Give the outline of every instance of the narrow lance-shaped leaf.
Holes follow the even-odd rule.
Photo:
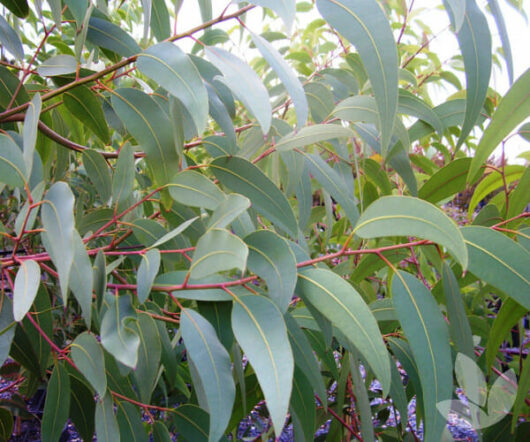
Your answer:
[[[73,231],[73,241],[74,253],[69,281],[69,285],[82,311],[82,315],[88,328],[91,323],[93,285],[93,276],[92,265],[81,237],[77,231]]]
[[[466,0],[446,0],[447,5],[445,6],[450,8],[452,15],[454,19],[454,28],[455,32],[459,32],[465,18]]]
[[[112,182],[112,195],[113,201],[118,207],[124,203],[126,203],[133,190],[135,169],[134,164],[134,153],[131,145],[127,143],[121,150],[119,154]]]
[[[292,25],[294,23],[296,12],[296,0],[250,0],[250,3],[264,7],[269,8],[278,14],[282,19],[285,24],[288,33],[292,32],[291,31]]]
[[[84,332],[76,337],[74,341],[71,345],[71,356],[76,366],[90,383],[99,396],[100,401],[105,396],[107,387],[107,380],[105,372],[104,355],[102,348],[96,338],[88,332]]]
[[[91,17],[89,21],[87,36],[87,40],[96,45],[114,52],[125,57],[130,57],[141,52],[141,49],[133,38],[118,26],[106,20],[94,17]]]
[[[188,170],[177,173],[171,180],[169,186],[169,193],[175,201],[188,206],[205,208],[211,210],[215,209],[224,199],[223,193],[216,184],[215,184],[206,176],[194,170]]]
[[[35,298],[40,282],[40,278],[41,274],[40,267],[36,261],[32,260],[22,260],[16,276],[13,295],[13,316],[16,321],[21,321],[29,310]]]
[[[189,309],[183,309],[181,315],[181,332],[189,356],[196,367],[205,392],[210,416],[209,435],[209,441],[216,441],[221,438],[229,422],[235,397],[235,387],[232,375],[230,356],[219,340],[215,330],[211,324],[198,313]]]
[[[101,199],[104,203],[108,202],[112,194],[112,181],[110,169],[102,154],[93,150],[88,150],[88,149],[82,152],[83,165],[88,175],[94,186],[98,189],[98,193],[101,195]]]
[[[491,153],[514,128],[526,118],[530,115],[530,69],[527,69],[516,81],[501,100],[475,151],[467,178],[468,183],[474,183],[479,177],[479,172],[480,168],[487,159]]]
[[[280,435],[287,415],[293,380],[294,362],[285,324],[281,313],[271,300],[265,297],[257,295],[246,295],[235,299],[232,314],[232,326],[234,334],[243,351],[247,357],[255,372],[264,395],[276,435]]]
[[[5,6],[19,18],[25,18],[29,13],[29,8],[27,0],[2,0],[1,3]]]
[[[177,227],[160,238],[153,244],[148,249],[152,249],[160,246],[181,234],[184,231],[200,217],[194,217],[184,222]]]
[[[422,387],[425,413],[425,440],[429,442],[438,442],[445,427],[446,417],[439,413],[436,403],[452,398],[452,361],[447,326],[437,304],[429,290],[417,279],[409,273],[397,271],[392,278],[392,297],[394,306],[405,335],[411,347],[417,367]]]
[[[513,78],[514,74],[513,70],[513,61],[511,47],[507,29],[506,25],[498,0],[488,0],[488,4],[490,8],[492,14],[495,20],[497,28],[502,45],[503,50],[503,54],[506,64],[507,71],[510,84],[514,83],[513,82]]]
[[[280,152],[286,151],[333,139],[342,138],[350,138],[355,136],[355,134],[351,129],[335,124],[318,124],[304,127],[298,131],[290,133],[278,141],[275,146],[276,150]]]
[[[215,228],[208,231],[199,239],[193,255],[190,270],[192,278],[199,279],[221,271],[237,268],[244,272],[248,255],[248,249],[245,243],[238,237],[229,232],[228,230]]]
[[[50,378],[47,388],[46,400],[44,406],[41,429],[41,438],[43,442],[53,442],[58,441],[68,417],[70,396],[70,386],[68,373],[60,362],[55,367]]]
[[[465,12],[463,22],[459,30],[456,34],[463,57],[466,76],[466,107],[465,116],[457,146],[461,145],[469,134],[476,123],[484,104],[490,80],[492,61],[491,50],[491,36],[486,18],[477,5],[475,0],[465,0]],[[452,11],[448,10],[451,20],[455,23]]]
[[[150,23],[152,32],[158,41],[161,41],[169,37],[171,32],[169,16],[168,10],[166,5],[165,0],[152,0],[151,23]]]
[[[120,433],[117,421],[113,409],[113,400],[111,395],[107,394],[103,398],[98,400],[96,404],[95,420],[95,424],[97,440],[103,442],[116,442],[120,437]]]
[[[345,336],[359,351],[381,383],[385,396],[389,389],[391,376],[388,353],[385,346],[375,318],[359,293],[347,282],[336,274],[326,269],[306,269],[299,273],[299,279],[297,293],[306,301],[311,304],[340,330]]]
[[[137,280],[137,296],[140,303],[144,303],[146,301],[155,278],[158,273],[161,259],[159,250],[157,248],[148,250],[145,254],[141,255],[142,260],[138,269]]]
[[[437,171],[423,184],[418,193],[418,197],[432,203],[436,203],[450,196],[455,194],[465,187],[466,178],[472,159],[470,158],[459,158],[448,163],[448,164]]]
[[[189,112],[193,119],[197,129],[200,135],[206,126],[208,113],[208,95],[204,84],[196,67],[184,52],[174,44],[167,42],[163,42],[149,48],[138,56],[137,65],[142,72],[157,82],[170,93],[180,100]]]
[[[1,334],[0,345],[0,364],[3,364],[9,355],[12,342],[15,332],[16,323],[14,322],[12,302],[10,298],[6,296],[4,296],[0,305],[0,330]]]
[[[256,118],[261,126],[264,134],[268,134],[272,120],[272,110],[269,97],[267,90],[255,72],[245,63],[234,55],[222,49],[208,46],[204,49],[209,60],[222,72],[223,76],[215,78],[225,84],[250,111]]]
[[[134,442],[149,442],[149,438],[147,435],[145,426],[143,424],[141,415],[138,407],[126,401],[119,401],[117,404],[117,420],[120,433],[120,440]]]
[[[49,58],[40,64],[37,68],[37,73],[42,76],[55,76],[69,74],[77,71],[77,63],[76,59],[72,56],[67,54],[61,54]]]
[[[466,244],[469,252],[469,270],[478,277],[497,288],[503,291],[528,310],[530,310],[530,273],[530,253],[517,243],[501,233],[484,227],[470,226],[461,229]]]
[[[300,81],[292,69],[285,60],[278,52],[268,41],[256,34],[251,33],[252,39],[254,43],[265,59],[274,70],[290,95],[294,105],[297,117],[297,125],[299,128],[304,126],[307,120],[308,114],[308,104],[305,92]],[[294,5],[294,1],[290,2]]]
[[[45,204],[42,205],[41,214],[42,221],[45,231],[41,235],[44,245],[58,272],[63,303],[66,304],[71,270],[74,256],[74,218],[73,214],[74,202],[74,196],[69,186],[63,182],[57,182],[50,188],[45,196]]]
[[[398,99],[398,59],[395,41],[387,17],[376,0],[317,0],[317,6],[319,11],[329,24],[335,28],[357,48],[369,77],[376,100],[379,117],[379,126],[381,130],[381,142],[383,153],[387,150],[392,135]]]
[[[357,236],[364,238],[371,238],[391,236],[413,236],[430,240],[446,247],[458,260],[465,269],[468,263],[468,256],[463,237],[456,225],[447,215],[434,205],[414,197],[400,196],[388,196],[380,198],[370,205],[361,216],[354,230]]]
[[[210,219],[208,226],[208,228],[224,228],[231,224],[231,223],[249,208],[251,204],[249,199],[239,194],[229,194],[224,201],[217,206]]]
[[[0,134],[0,182],[15,187],[22,187],[26,181],[26,168],[23,153],[11,138],[4,134]]]
[[[19,60],[23,60],[24,56],[24,52],[21,40],[13,28],[8,23],[3,16],[0,16],[0,41],[5,49],[6,49]]]
[[[23,136],[23,155],[27,174],[30,175],[32,170],[38,126],[42,103],[40,94],[36,93],[30,103],[28,107],[24,121]]]

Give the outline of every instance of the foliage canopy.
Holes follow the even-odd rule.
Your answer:
[[[342,0],[229,2],[217,16],[218,1],[200,0],[194,4],[204,23],[183,31],[181,1],[151,0],[0,0],[5,12],[0,18],[0,242],[1,246],[0,361],[11,399],[0,401],[0,439],[9,439],[15,419],[30,418],[25,401],[44,388],[46,392],[40,432],[43,441],[59,440],[69,418],[83,440],[171,440],[171,433],[191,441],[278,437],[287,428],[298,440],[313,440],[315,431],[327,423],[328,440],[410,440],[410,436],[436,442],[447,436],[447,411],[458,402],[454,387],[460,385],[469,399],[473,425],[491,441],[498,433],[515,440],[529,427],[519,419],[529,412],[528,311],[530,307],[530,226],[528,219],[530,173],[525,166],[487,159],[530,114],[530,70],[514,80],[509,39],[497,0],[488,1],[487,9],[474,0],[443,2],[461,51],[443,62],[429,47],[434,36],[413,1]],[[512,87],[502,98],[489,84],[494,65],[504,66]],[[494,18],[503,48],[493,46],[487,16]],[[261,9],[264,25],[257,30],[248,17]],[[415,420],[407,405],[415,397]],[[528,125],[517,130],[528,139]],[[251,420],[257,431],[239,423]]]

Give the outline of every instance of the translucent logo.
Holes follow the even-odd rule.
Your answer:
[[[510,411],[515,401],[517,392],[517,382],[514,371],[510,369],[497,378],[488,392],[487,385],[483,373],[474,360],[459,352],[455,364],[455,372],[458,383],[468,401],[459,399],[445,400],[436,404],[438,409],[445,417],[451,412],[457,414],[458,417],[467,420],[476,430],[492,426],[504,418]]]

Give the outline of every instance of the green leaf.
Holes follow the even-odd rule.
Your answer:
[[[57,182],[47,191],[41,210],[41,215],[43,226],[45,231],[40,235],[46,250],[49,254],[58,272],[62,298],[64,304],[66,304],[71,270],[75,253],[74,230],[74,218],[73,214],[74,204],[74,196],[69,186],[64,182]]]
[[[356,47],[370,80],[377,104],[382,150],[386,152],[392,135],[398,100],[398,58],[396,44],[387,17],[376,0],[367,0],[360,2],[353,0],[317,0],[317,6],[319,11],[329,24],[335,28]]]
[[[58,29],[61,29],[62,6],[62,4],[61,0],[47,0],[48,3],[50,7],[53,19]]]
[[[103,143],[108,144],[110,141],[110,136],[108,126],[106,122],[101,103],[89,88],[83,86],[79,86],[66,92],[62,95],[65,106],[70,112],[74,116],[78,119],[96,135]]]
[[[315,432],[316,422],[316,406],[314,394],[311,385],[304,374],[298,366],[296,365],[293,382],[293,389],[291,399],[290,411],[294,429],[295,439],[302,441],[313,441]],[[300,434],[298,434],[298,427],[300,430]]]
[[[403,196],[387,196],[378,199],[367,208],[360,218],[354,230],[357,236],[364,238],[371,238],[391,236],[413,236],[433,241],[447,248],[461,264],[465,269],[468,264],[468,256],[462,235],[453,221],[437,207],[418,198]]]
[[[199,279],[216,273],[234,268],[244,271],[246,265],[248,254],[248,249],[245,243],[238,237],[229,232],[228,230],[215,228],[209,230],[200,238],[198,242],[192,258],[192,263],[190,267],[190,274],[192,278]]]
[[[36,261],[32,260],[24,260],[20,262],[20,266],[16,276],[13,294],[13,316],[15,321],[21,321],[29,310],[37,294],[38,286],[39,288],[41,274],[40,267]]]
[[[203,174],[193,170],[189,170],[180,172],[173,176],[168,187],[170,195],[175,201],[188,206],[205,208],[210,210],[214,210],[225,199],[223,193],[218,186]]]
[[[95,426],[95,404],[93,392],[88,386],[70,371],[69,376],[71,396],[70,401],[69,417],[74,425],[77,431],[83,440],[92,440],[94,436]]]
[[[68,373],[61,363],[55,364],[55,366],[47,386],[46,397],[43,413],[41,429],[41,438],[43,442],[53,442],[58,441],[68,418],[70,395],[70,386]]]
[[[181,315],[181,332],[189,356],[196,367],[204,389],[210,415],[209,436],[209,441],[217,441],[224,433],[230,419],[235,396],[235,387],[231,370],[231,362],[229,354],[218,339],[215,330],[211,324],[198,313],[189,309],[183,309]]]
[[[0,41],[3,47],[13,55],[20,61],[22,61],[24,57],[24,51],[21,40],[17,34],[14,30],[5,19],[3,16],[0,16]]]
[[[141,146],[147,156],[147,161],[152,173],[154,181],[160,185],[168,183],[174,174],[179,168],[179,156],[175,147],[171,125],[168,116],[159,106],[152,97],[136,89],[124,88],[114,92],[112,98],[112,106],[131,134]]]
[[[101,323],[101,343],[106,350],[113,355],[115,359],[128,367],[135,368],[138,360],[138,351],[140,344],[140,338],[136,332],[130,326],[131,323],[136,321],[136,315],[132,307],[129,295],[123,295],[121,296],[111,296],[111,301]]]
[[[137,65],[140,70],[181,101],[192,117],[199,134],[203,131],[207,123],[208,111],[208,95],[204,84],[196,67],[185,53],[173,43],[163,42],[149,48],[138,56]]]
[[[15,329],[16,323],[14,322],[12,302],[10,298],[4,295],[0,304],[0,364],[2,365],[9,355],[11,346],[15,333]]]
[[[27,0],[1,0],[1,3],[6,7],[18,17],[21,18],[25,18],[29,13],[29,8]]]
[[[462,144],[477,122],[486,98],[491,73],[492,59],[492,54],[491,36],[486,18],[474,0],[465,0],[465,13],[462,25],[456,34],[463,58],[466,76],[466,107],[464,120],[457,146],[458,147]],[[450,13],[450,18],[454,25],[455,19]]]
[[[23,155],[27,174],[31,176],[37,138],[38,125],[42,103],[40,94],[36,93],[29,104],[24,120],[23,135]]]
[[[142,260],[138,269],[137,278],[137,296],[140,303],[143,304],[147,299],[151,291],[151,288],[155,278],[158,273],[160,265],[160,253],[158,249],[149,249],[146,253],[141,255]]]
[[[74,252],[69,281],[69,285],[77,301],[81,308],[83,317],[88,328],[90,328],[91,321],[93,286],[93,276],[92,265],[82,240],[78,232],[74,230],[73,235],[73,242]]]
[[[215,78],[229,88],[241,102],[245,105],[258,121],[264,134],[268,133],[271,126],[272,116],[272,110],[268,92],[256,73],[244,62],[232,54],[220,48],[207,46],[203,48],[210,62],[221,71],[224,76]]]
[[[78,26],[81,26],[86,13],[89,6],[89,0],[65,0],[64,2],[68,7],[69,11],[71,12],[74,17],[76,21]]]
[[[60,54],[49,58],[40,64],[37,68],[37,73],[40,75],[45,77],[50,76],[56,76],[74,73],[77,69],[77,61],[73,56],[65,54]]]
[[[112,194],[112,180],[109,167],[102,154],[96,151],[87,149],[83,151],[82,156],[83,160],[83,164],[88,176],[97,190],[103,203],[108,202]]]
[[[190,404],[186,404],[179,407],[174,410],[174,420],[178,431],[186,440],[196,442],[208,442],[209,438],[206,429],[209,428],[209,414],[196,405]]]
[[[113,400],[111,394],[107,394],[101,399],[96,402],[95,422],[96,434],[98,442],[115,442],[120,439],[120,432],[116,418],[113,409]]]
[[[232,313],[232,326],[234,334],[244,353],[247,357],[255,372],[264,395],[276,435],[280,435],[287,415],[293,380],[294,361],[288,338],[286,326],[281,313],[273,302],[265,297],[257,295],[247,295],[235,298]]]
[[[368,393],[364,380],[361,374],[360,367],[358,362],[356,353],[349,353],[349,361],[351,368],[351,377],[355,398],[356,409],[360,416],[361,426],[360,424],[361,434],[364,440],[373,442],[375,441],[374,432],[374,426],[372,420],[372,415]]]
[[[417,367],[423,392],[423,401],[425,409],[425,441],[439,441],[447,419],[438,412],[436,404],[441,401],[452,398],[452,359],[447,326],[437,304],[429,290],[417,279],[409,273],[397,271],[392,278],[392,297],[394,306],[405,335],[411,347]]]
[[[26,181],[26,168],[23,153],[11,138],[4,134],[0,134],[0,182],[15,187],[22,187]]]
[[[464,22],[466,9],[466,0],[446,0],[446,8],[449,7],[452,14],[453,20],[454,31],[458,33],[460,31],[461,27]]]
[[[120,436],[120,440],[135,442],[148,442],[149,438],[145,430],[140,413],[137,407],[130,403],[125,401],[119,401],[117,404],[117,420]]]
[[[140,346],[138,352],[138,362],[134,371],[133,377],[134,377],[141,402],[146,403],[150,403],[152,393],[156,385],[160,368],[161,352],[161,340],[156,323],[152,317],[146,314],[139,313],[137,321],[133,323],[131,328],[137,333],[140,338]]]
[[[95,45],[114,52],[124,57],[130,57],[141,52],[141,49],[133,38],[118,26],[106,20],[94,17],[90,17],[87,35],[87,40]]]
[[[269,8],[281,17],[286,27],[288,33],[292,32],[291,31],[292,25],[294,23],[296,12],[296,0],[250,0],[250,3],[264,7]]]
[[[292,69],[280,54],[268,41],[256,34],[251,33],[252,40],[262,55],[276,73],[278,77],[291,97],[295,108],[297,119],[297,126],[300,128],[304,126],[307,120],[308,114],[308,104],[304,89],[300,81]],[[275,3],[281,4],[284,2],[276,2]],[[294,0],[290,3],[294,5]]]
[[[347,189],[337,171],[333,169],[325,162],[323,158],[315,154],[305,154],[306,166],[311,174],[333,198],[337,201],[352,224],[353,225],[358,221],[359,214],[354,197]]]
[[[508,33],[502,12],[498,0],[488,0],[488,4],[492,14],[495,20],[499,36],[501,40],[503,51],[503,55],[505,60],[508,77],[510,84],[512,84],[514,75],[513,70],[513,61],[511,47],[509,39]]]
[[[466,178],[472,159],[470,158],[461,158],[449,162],[447,165],[440,169],[430,177],[420,189],[418,193],[418,197],[434,204],[459,192],[465,188]]]
[[[177,227],[161,237],[153,244],[148,249],[152,249],[160,246],[171,240],[179,235],[184,231],[200,217],[195,217],[185,221]]]
[[[96,338],[88,332],[84,332],[76,337],[74,341],[71,345],[71,356],[76,366],[94,389],[98,395],[100,399],[105,395],[107,387],[107,380],[105,372],[104,355],[102,348]]]
[[[486,368],[490,371],[497,355],[498,350],[512,328],[527,313],[527,309],[509,297],[503,303],[496,317],[493,322],[486,345]]]
[[[381,384],[385,395],[389,391],[391,377],[388,354],[376,321],[370,309],[366,304],[360,294],[347,282],[336,274],[326,269],[306,269],[299,273],[299,278],[297,291],[304,300],[312,305],[338,328],[352,344],[356,347],[367,362]]]
[[[254,165],[242,158],[238,157],[225,157],[217,157],[210,165],[213,172],[222,184],[243,195],[249,198],[252,203],[254,209],[266,217],[280,228],[284,230],[292,236],[296,236],[298,228],[295,216],[285,196],[265,174]]]
[[[294,254],[285,239],[271,231],[265,230],[259,230],[243,238],[249,249],[248,264],[249,270],[260,277],[266,282],[268,290],[267,294],[275,303],[283,314],[285,313],[293,296],[297,278],[296,260]]]
[[[153,425],[153,441],[156,442],[171,442],[172,440],[169,431],[164,423],[160,421],[155,421]]]
[[[501,100],[494,113],[488,126],[484,132],[480,141],[475,151],[467,179],[470,184],[478,180],[480,167],[482,166],[492,152],[513,129],[526,118],[530,115],[530,69],[527,69],[516,81]]]
[[[128,143],[120,150],[112,182],[112,194],[113,202],[119,207],[126,203],[132,193],[133,189],[135,175],[134,158],[134,154],[131,145]]]
[[[249,208],[251,204],[249,199],[239,194],[229,194],[223,202],[218,205],[212,215],[208,224],[208,229],[215,228],[224,228],[231,224],[231,223]]]
[[[474,358],[474,349],[472,331],[466,313],[458,282],[453,272],[447,263],[443,264],[443,287],[446,303],[449,322],[449,328],[450,334],[455,344],[457,351],[471,358]]]
[[[424,121],[432,126],[437,131],[440,136],[443,136],[443,126],[442,122],[436,113],[427,103],[405,89],[399,89],[398,106],[397,112],[401,114],[412,115]]]
[[[290,343],[296,365],[304,374],[310,383],[315,393],[321,398],[326,397],[327,393],[320,370],[319,363],[307,338],[298,324],[291,314],[287,312],[284,315],[285,325],[286,323]],[[327,403],[323,403],[325,408]]]
[[[520,245],[501,233],[484,227],[473,226],[461,228],[469,253],[469,271],[486,282],[503,291],[528,310],[530,310],[530,299],[527,295],[530,290],[530,254]]]
[[[304,127],[298,131],[292,132],[279,140],[275,147],[276,151],[282,152],[306,146],[333,139],[342,138],[351,138],[355,136],[355,133],[350,129],[339,125],[331,124],[316,124],[310,126]]]
[[[151,13],[150,24],[152,32],[157,40],[160,41],[167,39],[171,33],[169,15],[165,1],[166,0],[152,0],[152,9]]]
[[[519,421],[519,416],[520,416],[525,405],[525,399],[527,399],[528,393],[530,389],[530,359],[526,358],[523,364],[524,364],[519,377],[519,384],[515,402],[512,409],[513,414],[512,421],[511,431],[513,432],[515,428]]]
[[[493,170],[484,177],[476,187],[469,202],[468,211],[468,219],[472,218],[476,207],[482,199],[483,200],[488,195],[501,187],[508,186],[514,181],[519,179],[523,174],[527,168],[523,166],[515,165],[506,165],[501,172],[496,170]]]

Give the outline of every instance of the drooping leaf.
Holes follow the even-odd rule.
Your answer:
[[[279,227],[294,237],[298,229],[296,220],[292,209],[285,196],[263,172],[254,165],[243,158],[237,157],[225,157],[217,157],[210,165],[213,172],[222,184],[243,195],[249,198],[254,209],[269,219]]]
[[[287,91],[290,95],[294,105],[297,117],[297,126],[300,128],[304,126],[307,120],[308,114],[308,104],[304,89],[300,81],[286,61],[270,43],[259,35],[251,33],[252,40],[265,59],[274,70]],[[291,1],[290,4],[294,5],[295,1]],[[283,2],[275,2],[279,4],[283,4]]]
[[[47,76],[57,76],[61,75],[70,74],[77,71],[77,63],[76,59],[72,56],[67,54],[60,54],[49,58],[42,63],[37,67],[37,71],[39,75],[46,77]]]
[[[425,441],[439,441],[445,427],[446,417],[438,412],[437,403],[452,398],[452,361],[447,326],[435,300],[429,290],[417,279],[409,273],[397,271],[392,278],[392,297],[394,306],[403,330],[412,350],[422,386],[425,415]]]
[[[475,125],[485,101],[490,78],[492,62],[491,51],[492,51],[491,36],[486,18],[474,0],[465,0],[465,12],[462,24],[456,35],[463,57],[466,76],[466,107],[464,120],[457,144],[458,148],[462,144]],[[452,10],[447,10],[452,22],[455,26],[455,20],[460,18],[452,16]]]
[[[104,115],[102,105],[88,87],[79,86],[66,92],[62,95],[64,103],[67,109],[97,136],[102,142],[106,144],[110,142],[110,138],[108,126]]]
[[[70,386],[68,373],[61,363],[55,364],[55,366],[47,386],[47,392],[44,406],[41,429],[41,440],[44,442],[53,442],[58,441],[68,417],[70,396]]]
[[[149,48],[138,56],[137,66],[143,73],[158,83],[182,102],[192,117],[199,134],[203,131],[206,125],[208,113],[208,98],[207,91],[196,67],[185,53],[175,45],[169,42],[163,42]]]
[[[472,226],[461,229],[469,254],[469,271],[490,284],[506,293],[526,309],[530,309],[530,299],[527,295],[530,289],[530,254],[520,245],[501,233],[485,227]]]
[[[124,88],[114,92],[112,98],[112,106],[131,134],[141,146],[147,155],[147,162],[152,171],[155,182],[161,185],[168,183],[174,174],[179,168],[179,156],[175,147],[171,126],[168,116],[158,105],[152,97],[136,89]]]
[[[176,237],[186,230],[189,226],[195,222],[199,217],[195,217],[185,221],[177,227],[160,238],[153,244],[148,247],[151,249],[158,247],[162,245]]]
[[[98,193],[101,195],[101,199],[104,203],[108,202],[112,194],[112,180],[109,167],[102,154],[96,151],[88,149],[82,152],[83,164],[88,175],[94,186],[98,189]]]
[[[84,332],[76,337],[74,341],[71,345],[71,357],[79,370],[90,383],[101,399],[106,394],[107,386],[107,380],[105,372],[104,355],[102,348],[96,338],[88,332]]]
[[[3,16],[0,16],[0,41],[5,49],[6,49],[20,61],[22,61],[24,57],[24,51],[21,40],[13,28],[8,23]]]
[[[218,339],[215,330],[211,324],[199,314],[189,309],[184,309],[181,314],[181,326],[182,336],[189,356],[197,369],[205,393],[210,415],[209,436],[209,441],[217,441],[224,433],[232,412],[232,407],[235,397],[235,387],[231,370],[231,362],[229,354]]]
[[[173,176],[168,187],[170,194],[175,201],[188,206],[205,208],[213,211],[224,199],[223,192],[208,178],[205,175],[193,170],[188,170],[180,172]]]
[[[95,45],[114,52],[124,57],[130,57],[141,52],[141,49],[133,38],[118,26],[106,20],[95,17],[90,17],[87,35],[87,40]]]
[[[259,230],[243,238],[249,249],[248,264],[249,270],[264,279],[267,284],[268,290],[268,295],[276,304],[282,313],[285,313],[293,295],[297,279],[296,260],[294,254],[286,241],[282,237],[271,231],[265,230]]]
[[[464,22],[466,9],[466,0],[446,0],[447,4],[451,11],[454,22],[454,31],[458,33],[460,31],[461,27]]]
[[[170,442],[172,441],[171,436],[167,427],[164,423],[160,421],[156,421],[153,426],[153,438],[154,442]]]
[[[474,183],[479,177],[478,173],[480,168],[493,151],[510,132],[530,114],[530,69],[527,69],[515,82],[506,94],[501,100],[493,115],[490,123],[484,132],[473,157],[467,178],[468,183]]]
[[[494,362],[499,348],[515,324],[527,313],[527,309],[512,299],[508,298],[503,303],[494,321],[490,330],[486,346],[486,366],[489,372]]]
[[[36,261],[32,260],[24,260],[20,262],[20,266],[16,276],[13,295],[13,316],[15,321],[21,321],[29,310],[31,308],[39,287],[41,274],[40,267]]]
[[[287,415],[293,380],[294,362],[285,324],[281,313],[272,301],[265,297],[257,295],[248,295],[235,298],[232,313],[232,326],[234,334],[243,351],[247,357],[255,372],[264,395],[276,434],[280,435]]]
[[[61,0],[47,0],[48,3],[50,7],[52,15],[52,17],[58,29],[61,29],[62,6],[62,4]]]
[[[392,135],[398,100],[398,59],[395,41],[388,20],[379,4],[374,0],[364,0],[360,2],[353,0],[318,0],[316,4],[319,11],[329,24],[335,28],[355,46],[361,58],[369,77],[376,100],[379,117],[379,126],[381,130],[381,142],[383,153],[387,150]]]
[[[283,21],[289,34],[291,32],[292,24],[294,23],[296,12],[296,0],[251,0],[250,3],[258,5],[264,7],[269,8],[279,15]]]
[[[383,388],[384,393],[389,391],[391,377],[388,353],[385,347],[376,321],[372,313],[358,292],[347,282],[336,274],[326,269],[305,269],[299,273],[297,293],[306,301],[311,304],[340,330],[345,336],[359,351],[377,377]]]
[[[179,407],[174,410],[174,420],[179,433],[189,441],[208,442],[209,439],[207,430],[209,427],[209,414],[196,405],[192,404],[186,404]]]
[[[18,17],[21,18],[25,18],[29,13],[29,8],[27,0],[1,0],[1,3],[6,7]]]
[[[133,190],[135,173],[134,162],[134,154],[130,144],[126,144],[120,151],[112,181],[112,194],[113,202],[119,207],[120,207],[127,202]]]
[[[0,331],[1,335],[0,344],[0,364],[3,364],[9,355],[11,346],[15,333],[15,328],[16,324],[13,315],[13,310],[11,298],[5,296],[1,299],[0,306]]]
[[[129,295],[122,295],[120,296],[113,296],[101,323],[101,343],[106,350],[113,355],[115,359],[128,367],[135,368],[138,360],[138,351],[140,344],[140,338],[135,330],[131,329],[131,322],[136,322],[136,315],[132,308],[131,301]]]
[[[119,401],[117,404],[117,420],[120,436],[120,440],[125,440],[133,442],[148,442],[149,439],[142,421],[142,417],[137,407],[129,402],[123,401]]]
[[[156,384],[160,367],[161,351],[161,341],[157,326],[153,318],[146,314],[139,313],[137,321],[131,324],[131,329],[140,337],[140,345],[138,351],[138,361],[133,376],[136,382],[137,389],[140,399],[144,403],[150,403],[152,393]]]
[[[215,228],[207,231],[199,240],[193,255],[190,270],[191,277],[198,279],[208,276],[221,271],[237,268],[244,272],[248,255],[248,248],[244,242],[238,237],[224,229]]]
[[[160,41],[164,40],[170,36],[171,32],[169,16],[168,10],[166,5],[165,0],[152,0],[152,9],[151,13],[150,24],[152,32],[157,40]]]
[[[302,371],[297,365],[295,369],[294,375],[290,409],[291,417],[296,440],[304,442],[314,440],[314,436],[316,424],[316,404],[313,390],[311,385]],[[298,435],[298,427],[300,431]]]
[[[503,55],[505,60],[508,77],[510,84],[512,84],[514,79],[514,73],[512,53],[510,42],[506,25],[498,0],[488,0],[488,4],[490,8],[492,14],[495,20],[497,28],[502,45],[503,51]]]
[[[69,376],[70,384],[70,391],[71,395],[70,399],[69,416],[77,431],[83,440],[90,440],[94,437],[95,427],[95,403],[92,390],[82,381],[77,377],[72,375],[70,370]]]
[[[292,132],[279,140],[275,147],[277,151],[281,152],[314,144],[336,138],[350,138],[355,136],[354,132],[350,129],[339,125],[327,124],[317,124],[305,127],[296,132]]]
[[[93,284],[93,276],[92,265],[82,240],[78,232],[74,230],[73,235],[73,245],[74,251],[69,281],[69,285],[77,301],[81,308],[83,317],[88,328],[91,323]]]
[[[4,134],[0,134],[0,182],[15,187],[23,187],[26,180],[26,168],[24,158],[22,152],[11,138]]]
[[[24,121],[23,136],[23,155],[26,168],[26,172],[29,176],[32,172],[35,149],[37,138],[37,133],[42,103],[40,94],[35,94],[28,107]]]
[[[226,85],[257,119],[261,127],[264,134],[268,133],[271,125],[272,117],[272,111],[267,90],[255,72],[245,63],[234,55],[220,48],[206,46],[204,49],[209,60],[222,72],[223,76],[216,79]]]
[[[45,230],[41,235],[43,243],[58,272],[63,303],[66,304],[72,265],[75,253],[74,230],[74,218],[73,214],[74,204],[74,196],[69,186],[64,182],[56,182],[48,191],[45,196],[45,204],[42,205],[41,212],[42,223]]]
[[[141,255],[142,260],[138,269],[137,280],[137,295],[139,302],[143,304],[147,299],[151,290],[152,285],[156,276],[158,273],[161,259],[159,250],[157,248],[148,250],[145,254]]]
[[[427,103],[412,93],[404,89],[399,89],[398,106],[397,112],[400,113],[414,116],[428,123],[437,131],[441,137],[443,133],[443,125],[441,120],[431,107],[429,107]]]
[[[361,425],[360,426],[362,438],[366,441],[375,441],[374,428],[372,420],[372,415],[370,401],[364,379],[361,374],[359,363],[357,359],[358,357],[356,353],[349,353],[349,362],[351,369],[351,376],[355,398],[356,408],[360,416]]]
[[[107,394],[103,398],[98,400],[96,404],[95,421],[96,435],[98,441],[107,442],[116,442],[120,437],[120,432],[115,414],[113,410],[113,402],[111,394]]]
[[[378,199],[367,208],[360,217],[354,230],[357,235],[363,238],[370,238],[392,236],[414,236],[432,241],[444,246],[454,255],[465,269],[468,263],[468,253],[462,235],[454,222],[447,215],[434,205],[414,197],[400,196],[387,196]]]
[[[418,197],[434,204],[460,191],[465,188],[466,178],[472,159],[470,158],[461,158],[450,162],[445,166],[434,173],[423,185],[418,192]]]

